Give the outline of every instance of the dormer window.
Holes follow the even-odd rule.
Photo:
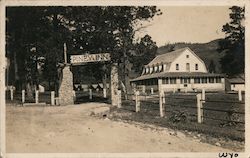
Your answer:
[[[176,70],[179,70],[179,64],[176,64]]]
[[[159,72],[162,72],[163,69],[163,65],[159,65]]]
[[[154,72],[158,72],[158,66],[154,66]]]
[[[147,67],[145,72],[146,72],[147,75],[149,72],[149,68]]]
[[[150,73],[153,73],[153,67],[148,68],[150,69]]]

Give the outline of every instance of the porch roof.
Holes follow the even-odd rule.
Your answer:
[[[159,78],[174,77],[181,78],[181,77],[185,78],[189,77],[193,78],[194,77],[224,77],[224,75],[222,74],[207,73],[201,72],[164,72],[160,73],[157,73],[145,75],[140,76],[134,79],[130,80],[131,82],[136,81],[148,79]]]

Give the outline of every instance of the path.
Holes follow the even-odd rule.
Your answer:
[[[34,152],[36,153],[43,152],[123,152],[192,152],[196,151],[207,152],[229,151],[230,150],[208,144],[202,143],[190,137],[185,137],[185,135],[170,135],[171,131],[167,129],[159,130],[144,127],[139,125],[113,121],[90,116],[90,109],[100,106],[106,106],[105,104],[95,103],[86,103],[86,104],[55,107],[16,107],[8,105],[6,106],[7,114],[6,137],[7,145],[7,152]]]

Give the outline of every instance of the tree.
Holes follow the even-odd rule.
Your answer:
[[[145,35],[141,40],[140,42],[135,45],[135,53],[131,55],[131,62],[133,65],[133,69],[134,69],[136,73],[140,73],[143,68],[143,66],[147,64],[156,56],[157,48],[158,48],[156,44],[149,35]]]
[[[83,54],[88,53],[90,54],[104,52],[111,52],[112,62],[125,63],[128,59],[130,50],[133,48],[133,42],[134,34],[136,30],[135,26],[139,25],[142,21],[149,20],[160,12],[155,6],[141,6],[137,7],[131,6],[118,7],[108,6],[97,6],[95,7],[11,7],[7,8],[7,49],[11,58],[16,54],[18,68],[19,80],[24,83],[33,85],[36,78],[27,72],[36,72],[30,64],[36,61],[32,56],[38,57],[43,56],[45,60],[43,75],[43,80],[55,83],[58,81],[57,68],[58,63],[63,63],[63,43],[67,43],[68,53],[69,55],[76,54]],[[32,55],[30,51],[32,47],[36,48],[36,55]],[[95,73],[101,72],[101,68],[99,68],[100,71],[96,70]],[[91,69],[95,67],[95,65],[90,65]]]
[[[223,25],[223,27],[222,31],[226,33],[226,38],[219,43],[220,47],[219,51],[221,52],[225,52],[225,56],[221,58],[220,62],[222,67],[222,71],[230,76],[235,75],[240,73],[244,73],[244,69],[245,61],[244,62],[245,54],[245,29],[244,25],[245,13],[245,7],[233,6],[229,9],[231,10],[230,17],[231,21],[230,22]]]
[[[209,69],[208,67],[210,73],[215,73],[216,71],[216,67],[213,60],[211,60],[209,65]]]

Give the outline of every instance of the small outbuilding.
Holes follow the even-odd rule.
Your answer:
[[[237,91],[242,90],[240,91],[245,91],[245,79],[244,75],[237,75],[239,76],[229,77],[231,78],[226,78],[226,91]]]

